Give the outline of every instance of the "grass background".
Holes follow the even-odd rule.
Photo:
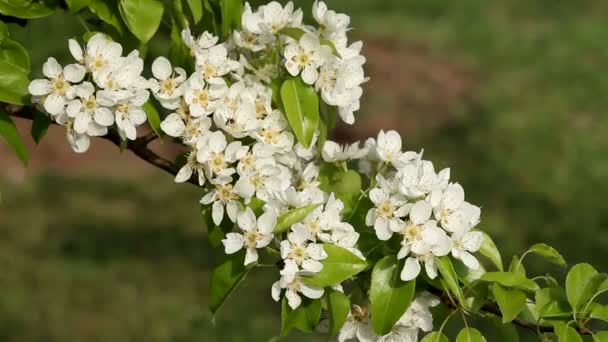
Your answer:
[[[338,129],[335,139],[348,140],[364,138],[383,128],[403,131],[407,149],[425,149],[426,158],[452,168],[452,179],[463,183],[470,201],[483,206],[482,227],[501,245],[505,262],[534,242],[544,241],[559,249],[571,265],[586,260],[602,271],[608,270],[608,208],[605,197],[608,192],[608,121],[606,116],[608,81],[603,71],[608,63],[608,2],[589,0],[481,1],[401,0],[330,0],[329,6],[352,15],[353,35],[365,41],[370,81],[355,129]],[[0,177],[0,341],[265,341],[279,333],[280,307],[272,302],[269,291],[275,275],[263,269],[254,271],[212,324],[206,303],[208,273],[218,254],[209,248],[197,205],[202,193],[189,185],[175,186],[170,178],[158,171],[142,171],[142,165],[113,151],[116,157],[70,156],[73,163],[51,167],[53,155],[24,173],[14,166]],[[12,35],[30,50],[35,77],[48,55],[68,61],[65,37],[81,35],[83,29],[74,19],[58,15],[29,23],[24,29],[11,24]],[[540,275],[550,270],[563,276],[561,270],[530,258],[529,268]],[[166,52],[168,46],[161,37],[150,44],[154,54]],[[6,150],[0,150],[0,167],[16,163]],[[318,337],[295,335],[288,341],[317,341]],[[307,11],[311,1],[295,1]],[[57,147],[66,150],[59,138]]]

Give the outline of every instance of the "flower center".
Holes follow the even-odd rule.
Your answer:
[[[406,238],[408,241],[412,241],[419,240],[420,238],[421,230],[420,226],[412,223],[413,222],[408,222],[402,233]]]
[[[387,200],[388,201],[383,201],[378,207],[378,211],[381,216],[386,217],[392,217],[394,213],[395,209],[393,205]]]
[[[93,70],[97,71],[101,69],[107,64],[107,60],[100,55],[97,55],[93,60],[91,67]]]
[[[97,107],[96,100],[94,96],[90,96],[85,102],[84,105],[85,109],[89,110],[93,110]]]
[[[233,187],[230,183],[225,185],[217,185],[217,196],[219,200],[223,203],[226,203],[232,200],[234,200],[238,199],[238,195],[236,195],[233,191]]]
[[[256,117],[261,120],[265,118],[266,117],[268,113],[267,113],[264,101],[260,99],[256,99],[255,103]]]
[[[261,237],[259,233],[258,233],[256,229],[244,233],[245,235],[245,246],[248,248],[256,248],[257,242]]]
[[[258,174],[251,176],[250,180],[253,186],[257,189],[259,189],[263,188],[264,184],[264,180],[262,176]]]
[[[162,80],[161,80],[160,84],[161,92],[171,96],[174,93],[176,85],[175,81],[173,79],[169,78],[170,79]]]
[[[66,96],[66,91],[68,87],[68,83],[63,79],[63,76],[59,76],[59,77],[53,80],[52,83],[52,87],[55,93],[56,93],[61,96]]]
[[[198,103],[203,107],[206,108],[208,107],[209,99],[210,99],[208,90],[207,89],[203,89],[198,92],[196,98],[193,100]]]
[[[217,75],[217,67],[213,66],[215,65],[205,63],[201,69],[201,73],[204,79],[207,80]]]
[[[313,236],[315,236],[320,232],[321,228],[318,222],[318,220],[314,219],[316,220],[309,221],[306,226]]]
[[[271,130],[263,130],[261,134],[264,139],[264,142],[267,144],[277,144],[278,142],[279,133],[277,131]]]
[[[227,164],[225,160],[224,155],[221,153],[212,153],[211,159],[210,162],[212,170],[216,173],[226,168]]]
[[[307,255],[306,251],[304,247],[292,244],[290,253],[288,254],[288,258],[295,260],[298,265],[301,265]]]
[[[312,62],[312,55],[301,49],[300,50],[296,57],[296,62],[301,66],[307,66],[311,64]]]

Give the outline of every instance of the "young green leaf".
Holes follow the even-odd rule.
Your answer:
[[[297,41],[299,41],[302,36],[307,32],[303,30],[303,29],[295,27],[288,27],[283,29],[278,33],[285,35]]]
[[[157,136],[162,137],[163,133],[161,129],[161,121],[160,116],[158,111],[154,105],[151,101],[147,101],[144,106],[144,110],[147,114],[148,122],[153,130]]]
[[[28,153],[26,148],[20,136],[15,124],[7,113],[0,111],[0,138],[3,138],[4,140],[25,166],[28,162]]]
[[[31,135],[35,143],[39,144],[42,139],[47,132],[49,127],[52,122],[51,118],[45,114],[40,112],[36,112],[32,124],[31,131]]]
[[[121,16],[129,29],[142,43],[146,43],[154,36],[160,24],[164,9],[163,3],[158,0],[120,0],[119,5],[119,9]]]
[[[500,272],[504,270],[501,256],[495,244],[491,238],[484,232],[482,232],[483,237],[483,241],[480,249],[480,253],[486,257],[497,267]]]
[[[225,260],[212,271],[210,278],[209,301],[209,306],[213,315],[215,315],[225,301],[252,268],[254,265],[245,266],[243,265],[244,259],[244,254],[243,252],[230,255],[227,255]]]
[[[607,322],[608,322],[608,305],[605,305],[597,303],[592,303],[589,307],[590,310],[589,317]]]
[[[459,334],[457,335],[456,342],[486,342],[486,340],[482,334],[477,330],[473,328],[466,328],[461,330]]]
[[[222,32],[224,37],[229,37],[235,29],[240,29],[241,25],[241,21],[243,10],[243,0],[220,0],[220,4],[222,20],[221,22],[222,26]]]
[[[325,39],[320,39],[320,44],[328,46],[331,50],[334,56],[341,57],[337,49],[331,40]]]
[[[101,20],[115,28],[120,35],[124,34],[124,26],[119,16],[118,11],[116,0],[112,0],[108,1],[104,0],[91,0],[89,5],[89,9],[101,19]]]
[[[568,301],[573,309],[577,312],[595,295],[598,289],[608,277],[604,274],[600,274],[591,265],[583,263],[573,266],[566,277],[566,292]]]
[[[602,331],[595,333],[593,336],[593,342],[608,342],[608,331]]]
[[[548,245],[543,243],[539,243],[532,246],[528,249],[527,253],[532,253],[543,257],[552,263],[562,266],[566,266],[566,262],[559,252],[552,247]]]
[[[326,296],[327,308],[329,319],[329,336],[336,336],[344,324],[350,311],[350,301],[349,297],[342,292],[329,289],[326,292]]]
[[[9,37],[9,32],[5,24],[1,21],[0,22],[0,44],[7,38]]]
[[[299,307],[293,310],[289,307],[286,297],[284,297],[282,301],[282,326],[281,335],[286,337],[291,329],[296,328],[305,332],[313,332],[320,318],[322,307],[320,299],[313,300],[306,298],[303,300]]]
[[[465,302],[463,293],[457,279],[457,275],[455,271],[452,263],[449,256],[443,256],[436,259],[436,264],[440,274],[445,282],[446,285],[449,291],[456,296],[456,297],[461,304]]]
[[[280,233],[286,231],[294,224],[300,221],[317,208],[321,204],[312,204],[303,207],[290,210],[283,214],[277,218],[277,225],[274,231],[276,233]]]
[[[326,259],[322,260],[323,268],[320,272],[310,277],[302,279],[307,284],[319,287],[326,287],[335,285],[357,274],[367,268],[367,263],[349,251],[341,247],[331,244],[326,244],[322,246],[328,255]]]
[[[23,46],[17,42],[11,39],[5,38],[0,45],[0,76],[0,101],[15,104],[25,104],[29,102],[29,93],[27,89],[29,82],[27,75],[30,70],[30,66],[29,55]]]
[[[514,289],[507,289],[495,283],[494,288],[494,296],[502,314],[502,322],[505,323],[512,321],[519,314],[523,308],[526,302],[526,295],[523,291]]]
[[[91,0],[66,0],[66,2],[69,8],[71,13],[76,13],[85,8],[89,6],[91,2]]]
[[[536,291],[535,296],[535,304],[540,318],[547,318],[568,317],[572,316],[572,310],[568,304],[565,292],[562,288],[544,288]]]
[[[558,342],[584,342],[580,336],[575,329],[569,326],[564,322],[561,321],[554,324],[555,333],[558,338]]]
[[[186,0],[189,9],[193,19],[193,24],[197,24],[202,19],[203,15],[203,1],[201,0]]]
[[[525,290],[531,291],[535,291],[540,287],[532,280],[528,279],[524,276],[518,273],[508,272],[488,272],[483,275],[480,279],[484,281],[490,282],[494,282],[507,287],[512,287],[519,288]]]
[[[0,14],[19,18],[30,19],[38,18],[50,15],[55,11],[56,5],[48,6],[45,2],[25,1],[10,1],[4,0],[0,2]]]
[[[511,263],[510,263],[508,271],[513,273],[517,273],[523,276],[524,277],[526,277],[526,271],[524,266],[517,255],[513,255]]]
[[[320,118],[319,111],[319,101],[318,96],[313,87],[304,83],[300,77],[287,79],[281,87],[281,96],[287,119],[292,129],[298,140],[304,147],[308,148],[312,142],[313,137],[319,123]]]
[[[369,293],[371,304],[371,315],[373,330],[379,335],[384,335],[389,333],[395,324],[403,315],[407,310],[411,303],[415,292],[415,281],[411,281],[405,282],[400,279],[400,273],[402,267],[395,256],[387,256],[377,262],[372,271],[371,284]]]
[[[432,332],[428,334],[419,342],[449,342],[448,338],[442,333],[440,332]]]
[[[494,326],[497,339],[497,342],[519,342],[520,338],[519,339],[519,334],[515,325],[513,324],[503,324],[501,318],[490,314],[490,318]]]

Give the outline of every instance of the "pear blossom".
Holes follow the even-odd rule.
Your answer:
[[[214,175],[220,177],[228,177],[237,171],[230,165],[243,157],[247,152],[247,147],[242,145],[240,141],[235,141],[228,144],[225,136],[222,132],[216,131],[203,136],[197,143],[197,158],[198,162],[207,166],[208,178],[212,178]]]
[[[408,281],[416,278],[420,272],[421,268],[420,263],[424,264],[425,270],[428,277],[432,279],[437,278],[437,267],[435,262],[435,258],[449,254],[452,248],[452,242],[443,229],[436,227],[430,227],[422,230],[420,239],[414,242],[411,249],[410,255],[405,261],[405,265],[399,277],[404,281]]]
[[[288,235],[288,240],[283,240],[280,245],[281,249],[281,257],[285,260],[293,260],[302,270],[314,273],[320,272],[324,265],[320,262],[328,256],[321,245],[310,241],[312,237],[309,231],[302,227],[293,227],[291,231]]]
[[[402,224],[398,225],[394,225],[390,227],[395,233],[400,233],[403,237],[401,244],[401,248],[397,256],[400,260],[409,254],[412,245],[419,242],[422,237],[422,232],[427,229],[437,228],[437,224],[434,220],[429,220],[432,214],[432,206],[427,202],[423,201],[419,201],[413,204],[409,210],[409,219]]]
[[[288,304],[293,310],[297,309],[300,305],[302,300],[299,294],[301,294],[310,299],[317,299],[322,297],[324,293],[324,289],[319,287],[311,286],[302,281],[302,277],[311,274],[304,271],[300,271],[295,261],[288,259],[285,263],[284,269],[280,272],[281,276],[280,280],[275,282],[272,286],[271,291],[272,298],[276,301],[280,300],[282,290],[285,289],[285,297],[287,298]]]
[[[313,17],[318,24],[321,35],[330,40],[343,41],[346,37],[346,33],[350,24],[350,17],[345,14],[337,13],[332,10],[328,10],[327,5],[322,1],[315,0],[313,4],[312,13]]]
[[[185,88],[181,85],[187,80],[186,72],[183,68],[177,67],[174,70],[169,60],[161,56],[154,61],[152,65],[152,73],[155,78],[151,80],[151,85],[155,98],[159,100],[163,105],[164,107],[175,108],[179,105],[180,98],[183,94]]]
[[[62,68],[55,58],[49,57],[43,66],[43,75],[49,79],[37,79],[30,82],[28,89],[31,95],[44,97],[43,104],[44,110],[53,116],[63,113],[65,109],[66,102],[74,97],[75,93],[72,83],[77,83],[83,80],[86,71],[81,65],[75,64],[68,65]]]
[[[433,205],[435,218],[440,222],[443,228],[450,232],[456,232],[470,229],[479,223],[480,208],[470,204],[464,200],[464,190],[460,184],[453,183],[448,185],[444,192],[438,191],[433,192],[430,197],[431,204]]]
[[[264,213],[257,220],[251,208],[247,208],[245,211],[241,212],[237,215],[237,224],[243,233],[228,233],[222,241],[226,254],[233,254],[242,249],[246,249],[246,254],[244,264],[247,265],[258,261],[258,254],[257,249],[263,248],[269,245],[274,236],[273,233],[277,219],[275,214],[270,212]]]
[[[291,1],[287,3],[284,8],[280,3],[273,1],[265,5],[259,6],[256,12],[252,11],[250,6],[246,3],[242,19],[242,26],[249,32],[268,37],[276,35],[284,28],[290,26],[300,26],[301,24],[303,14],[300,9],[294,11],[294,6]]]
[[[227,87],[224,80],[220,79],[213,84],[208,84],[198,75],[193,75],[185,85],[184,96],[185,101],[189,106],[189,114],[194,117],[207,116],[214,112],[220,102],[220,100],[227,90]]]
[[[272,111],[262,122],[255,135],[257,140],[269,146],[271,146],[278,152],[287,152],[292,149],[294,141],[294,137],[292,133],[288,131],[289,126],[283,114],[279,111]]]
[[[206,31],[204,32],[197,38],[195,38],[188,27],[181,32],[181,36],[182,40],[185,44],[190,50],[191,56],[195,56],[202,51],[210,48],[216,45],[219,39],[220,38]]]
[[[218,127],[236,138],[241,138],[257,129],[257,123],[255,109],[255,104],[252,97],[247,95],[247,88],[244,82],[237,82],[232,84],[221,100],[214,114],[214,122]]]
[[[258,166],[254,172],[242,175],[236,183],[235,188],[236,192],[244,199],[249,200],[255,196],[265,201],[267,201],[273,197],[273,194],[285,191],[289,188],[290,178],[289,171],[284,167],[278,165],[268,164],[264,164]]]
[[[136,128],[147,121],[147,115],[142,106],[148,101],[149,96],[149,92],[145,90],[139,90],[130,97],[117,102],[115,108],[115,121],[120,135],[123,139],[134,140],[137,138]]]
[[[206,183],[205,170],[205,165],[197,161],[197,155],[198,153],[195,147],[186,155],[186,163],[180,169],[176,175],[175,180],[176,183],[183,183],[187,181],[191,178],[193,174],[197,174],[198,182],[199,185],[202,186]]]
[[[210,47],[210,48],[197,51],[196,56],[196,68],[199,76],[206,82],[213,84],[221,83],[223,81],[221,78],[230,72],[235,70],[241,66],[237,61],[232,60],[228,58],[228,52],[225,46],[220,44]]]
[[[243,175],[252,173],[256,171],[261,165],[269,164],[274,165],[275,161],[273,157],[274,150],[272,147],[262,143],[255,143],[252,147],[239,161],[237,166],[237,170],[239,175]]]
[[[74,59],[85,66],[87,70],[91,72],[95,78],[101,70],[108,68],[112,68],[115,64],[119,62],[123,51],[122,47],[119,43],[112,41],[110,37],[102,33],[97,33],[90,38],[87,43],[84,51],[75,39],[69,39],[69,49]]]
[[[422,160],[418,162],[414,161],[400,168],[396,177],[400,183],[398,186],[401,193],[410,198],[419,198],[435,192],[434,198],[438,198],[441,191],[447,187],[450,176],[450,169],[448,168],[442,170],[436,174],[433,164],[428,161]]]
[[[372,328],[369,310],[367,308],[357,305],[353,305],[338,335],[338,341],[343,342],[355,339],[360,342],[375,342],[378,337]]]
[[[419,329],[425,332],[431,331],[433,327],[433,317],[430,308],[439,304],[439,300],[425,291],[413,301],[404,315],[397,322],[389,334],[379,337],[377,341],[380,342],[417,342]]]
[[[477,252],[481,247],[484,238],[482,233],[478,231],[469,231],[465,232],[461,231],[460,232],[456,232],[451,236],[452,242],[452,250],[451,252],[453,257],[460,260],[469,268],[475,270],[479,269],[480,265],[479,262],[471,253]]]
[[[359,147],[359,141],[351,144],[341,145],[331,140],[327,140],[324,145],[322,151],[322,157],[325,162],[343,162],[354,159],[358,159],[366,155],[367,151]]]
[[[114,121],[114,116],[111,109],[107,107],[105,107],[103,101],[99,102],[94,95],[95,87],[89,82],[84,82],[77,86],[75,91],[77,99],[71,101],[66,108],[67,115],[74,120],[73,128],[76,133],[85,134],[89,129],[89,125],[97,125],[104,135],[108,132],[106,127],[113,125]]]
[[[239,201],[240,197],[234,191],[233,185],[231,183],[233,179],[229,178],[220,178],[217,180],[212,182],[215,186],[215,190],[210,191],[201,199],[200,203],[206,205],[212,204],[212,219],[215,225],[220,225],[226,211],[229,218],[232,222],[236,221],[237,214],[241,206]]]
[[[296,76],[301,73],[302,80],[306,83],[311,85],[315,83],[318,77],[318,68],[324,64],[329,58],[331,54],[331,49],[326,45],[321,45],[319,39],[314,35],[310,33],[305,33],[297,43],[289,44],[285,49],[285,66],[287,70],[292,76]]]
[[[366,216],[366,224],[369,226],[373,226],[377,236],[379,239],[384,241],[390,239],[393,234],[391,227],[399,226],[402,222],[402,218],[407,214],[410,208],[406,205],[407,201],[401,194],[392,194],[387,190],[383,188],[373,188],[369,193],[370,200],[374,203],[375,207],[369,210]]]
[[[396,131],[392,130],[387,132],[381,131],[379,133],[375,150],[378,157],[382,162],[389,163],[398,168],[405,165],[410,162],[414,161],[418,158],[418,154],[414,152],[402,152],[402,141],[400,135]]]

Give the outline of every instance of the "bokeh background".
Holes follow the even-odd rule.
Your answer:
[[[352,15],[352,37],[363,40],[370,82],[366,85],[363,105],[354,128],[339,127],[333,136],[339,141],[351,141],[375,135],[379,129],[397,129],[404,135],[406,149],[425,149],[425,156],[441,167],[452,166],[452,179],[463,183],[470,201],[484,207],[481,228],[489,232],[502,250],[505,263],[535,242],[547,242],[560,250],[570,264],[589,261],[602,271],[608,270],[608,114],[608,79],[605,72],[608,61],[608,2],[592,0],[523,0],[495,1],[473,0],[326,0],[330,7]],[[202,193],[191,185],[174,185],[172,178],[104,141],[96,140],[87,155],[75,155],[69,148],[60,129],[53,127],[40,146],[32,146],[32,161],[26,169],[0,144],[0,341],[267,341],[280,332],[280,307],[270,299],[270,286],[275,279],[273,272],[257,268],[223,308],[213,324],[207,306],[208,276],[217,254],[209,246],[197,203]],[[31,52],[35,77],[48,55],[69,62],[66,38],[80,36],[83,30],[76,19],[59,14],[31,22],[24,28],[10,24],[11,34]],[[537,274],[562,271],[530,257],[526,265]],[[150,42],[153,54],[166,54],[169,45],[162,36]],[[320,338],[294,335],[287,341],[316,341]],[[308,12],[311,1],[294,1]],[[19,123],[27,137],[28,124]],[[167,145],[155,145],[158,150],[169,150]]]

